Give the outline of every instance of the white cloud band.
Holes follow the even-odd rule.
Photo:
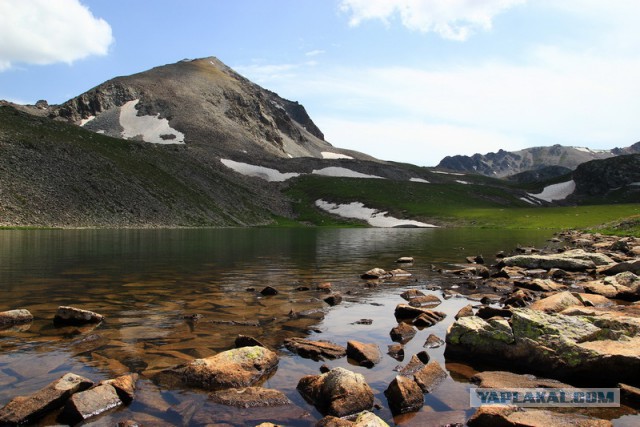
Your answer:
[[[426,32],[433,32],[446,39],[464,41],[472,34],[478,30],[487,30],[491,28],[493,18],[500,13],[513,6],[523,3],[526,0],[342,0],[340,7],[342,11],[350,14],[350,25],[355,26],[366,20],[378,19],[386,23],[394,16],[398,14],[403,25],[412,31]]]
[[[111,26],[102,19],[94,17],[87,7],[81,4],[79,0],[1,0],[0,5],[0,71],[10,68],[14,63],[22,63],[44,65],[59,62],[69,63],[93,55],[106,55],[113,40]]]

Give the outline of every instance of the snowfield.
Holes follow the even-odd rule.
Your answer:
[[[121,125],[124,130],[121,136],[126,139],[131,139],[141,135],[143,140],[146,142],[161,144],[184,144],[184,134],[170,127],[168,120],[159,118],[159,115],[153,116],[137,116],[137,111],[135,108],[140,99],[126,102],[121,108],[119,119]]]
[[[410,178],[410,181],[413,182],[425,183],[429,184],[430,182],[424,179],[420,178]]]
[[[572,180],[566,182],[550,185],[544,188],[542,192],[537,194],[527,193],[528,195],[544,201],[551,202],[555,200],[563,200],[574,192],[575,188],[575,182]]]
[[[79,126],[83,127],[84,126],[91,121],[96,118],[96,116],[92,116],[94,115],[90,116],[85,119],[81,119]]]
[[[327,176],[336,177],[362,178],[366,178],[385,179],[385,178],[378,176],[373,175],[369,175],[354,171],[346,168],[338,167],[327,167],[322,169],[312,171],[312,174]]]
[[[323,159],[353,159],[353,157],[346,155],[337,153],[329,152],[321,152]]]
[[[301,174],[295,173],[282,173],[275,169],[268,168],[230,160],[228,159],[221,159],[221,162],[226,166],[243,175],[260,178],[272,182],[281,182],[291,178],[299,176]]]
[[[434,169],[433,173],[443,174],[446,175],[450,175],[463,176],[466,174],[462,173],[447,172],[443,171],[435,171]]]
[[[365,207],[363,203],[359,202],[354,202],[347,204],[336,204],[319,199],[314,203],[317,207],[330,213],[346,218],[351,218],[365,220],[373,227],[388,228],[402,226],[409,226],[425,228],[438,227],[434,225],[411,220],[403,220],[388,216],[386,212]]]

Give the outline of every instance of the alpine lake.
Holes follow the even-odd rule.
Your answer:
[[[154,381],[155,372],[233,348],[238,334],[253,336],[278,353],[279,367],[263,386],[280,390],[294,403],[286,407],[241,409],[210,404],[202,425],[253,426],[265,421],[290,426],[313,426],[323,416],[295,390],[303,375],[319,374],[321,365],[340,367],[362,374],[374,392],[377,406],[373,411],[390,425],[423,426],[463,423],[476,411],[469,404],[470,375],[483,368],[470,361],[445,360],[444,347],[424,348],[425,340],[431,333],[443,339],[457,312],[467,304],[480,305],[480,301],[462,295],[443,297],[444,290],[456,292],[469,280],[438,272],[458,268],[468,256],[482,255],[489,265],[497,252],[512,253],[517,246],[544,247],[551,244],[552,230],[321,228],[240,228],[236,229],[146,229],[0,230],[0,311],[24,308],[33,313],[34,322],[0,331],[0,408],[15,397],[29,395],[70,371],[97,382],[129,373],[140,373],[134,401],[89,420],[84,425],[113,425],[128,419],[148,426],[181,425],[190,405],[207,401],[207,391],[182,387],[168,388]],[[425,395],[425,405],[419,412],[393,417],[383,392],[397,374],[394,369],[422,350],[447,370],[448,378],[434,391]],[[388,332],[399,323],[394,316],[395,305],[407,302],[399,295],[410,288],[438,296],[443,302],[433,309],[446,313],[444,321],[420,330],[405,346],[405,360],[399,361],[387,354],[387,346],[394,344]],[[362,367],[347,358],[314,361],[295,354],[283,347],[284,339],[292,337],[325,340],[344,346],[350,339],[379,345],[383,360],[371,368]],[[58,306],[72,306],[104,314],[106,320],[97,325],[55,327],[53,318]],[[633,408],[621,407],[580,412],[611,420],[617,426],[640,425],[640,417]],[[403,268],[413,275],[378,281],[364,281],[359,275],[376,266],[388,270]],[[329,282],[344,298],[340,304],[329,307],[317,285]],[[259,292],[268,285],[279,290],[278,295],[264,296]],[[57,425],[55,412],[36,425]],[[414,257],[414,264],[398,265],[395,261],[402,256]],[[203,316],[196,322],[189,320],[195,313]]]

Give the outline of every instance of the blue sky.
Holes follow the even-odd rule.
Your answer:
[[[640,2],[633,0],[289,0],[153,0],[0,0],[0,99],[31,104],[40,99],[59,104],[115,76],[127,75],[186,58],[215,56],[250,79],[288,99],[300,101],[331,143],[338,147],[356,149],[383,159],[432,166],[445,156],[558,144],[604,149],[627,146],[640,140],[640,28],[636,22],[640,12]]]

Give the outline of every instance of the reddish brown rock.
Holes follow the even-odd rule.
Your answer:
[[[99,323],[104,320],[104,316],[91,311],[68,306],[60,306],[57,311],[54,317],[54,322],[57,324],[70,324],[75,325],[91,323]]]
[[[424,314],[428,317],[433,319],[439,321],[445,318],[446,314],[441,312],[420,307],[413,307],[407,304],[397,304],[395,311],[395,315],[397,319],[414,319],[422,314]]]
[[[557,313],[571,306],[581,306],[583,305],[580,300],[571,294],[570,292],[564,291],[565,292],[560,292],[534,302],[530,306],[530,308],[536,310],[543,311],[547,313]]]
[[[411,326],[405,323],[401,322],[390,331],[390,336],[392,341],[399,342],[405,344],[409,341],[415,336],[417,331]]]
[[[11,425],[24,424],[35,420],[41,417],[50,411],[60,408],[70,396],[77,392],[84,390],[92,386],[93,382],[83,377],[71,373],[67,373],[59,379],[51,383],[44,388],[29,396],[23,397],[24,396],[14,398],[0,410],[0,425]]]
[[[343,301],[342,295],[338,292],[334,292],[329,295],[322,300],[331,306],[334,306],[339,304]]]
[[[408,377],[414,374],[420,370],[429,362],[430,358],[426,351],[422,351],[412,356],[408,364],[399,370],[399,374]]]
[[[108,384],[104,384],[88,390],[74,394],[66,403],[62,415],[63,420],[72,424],[78,423],[99,415],[124,403],[119,398],[115,388]]]
[[[347,342],[347,357],[355,361],[362,366],[370,368],[381,361],[381,353],[377,344],[371,343],[364,343],[352,340]]]
[[[136,383],[139,377],[137,373],[125,375],[112,379],[103,381],[99,384],[108,384],[114,387],[119,397],[124,404],[129,404],[133,401],[135,394]]]
[[[362,411],[369,410],[373,407],[374,399],[373,391],[366,382],[363,375],[338,367],[333,369],[327,373],[319,375],[311,375],[303,377],[298,383],[297,388],[301,394],[319,409],[323,414],[339,417],[344,417],[360,413]]]
[[[259,387],[246,387],[248,388],[222,390],[213,392],[209,395],[209,399],[216,403],[240,408],[261,407],[268,407],[288,405],[292,404],[285,394],[277,390]]]
[[[14,325],[28,323],[33,320],[33,316],[28,310],[24,309],[14,309],[16,310],[11,310],[0,312],[0,327],[10,325]]]
[[[457,320],[462,317],[473,316],[474,314],[472,305],[469,304],[460,309],[458,312],[455,316],[455,320]]]
[[[447,373],[436,360],[432,360],[421,369],[415,373],[413,378],[417,385],[419,386],[423,393],[428,393],[432,392],[448,377]]]
[[[397,375],[389,385],[384,393],[387,398],[391,411],[395,414],[400,414],[418,411],[424,404],[424,399],[422,391],[418,385],[411,379],[403,376]]]
[[[523,426],[532,427],[611,427],[612,423],[607,420],[597,419],[575,414],[564,414],[543,410],[525,410],[521,408],[502,406],[482,406],[476,412],[467,422],[469,427]]]
[[[210,390],[217,390],[235,387],[246,387],[254,385],[264,379],[277,368],[278,358],[276,354],[270,350],[259,346],[251,346],[228,350],[207,358],[197,359],[187,364],[163,371],[163,375],[176,376],[184,383],[192,386]]]
[[[320,360],[325,358],[332,359],[343,357],[346,355],[346,348],[342,346],[326,341],[313,341],[302,338],[287,338],[284,342],[285,346],[291,351],[298,354],[302,357],[309,358],[316,360]]]

